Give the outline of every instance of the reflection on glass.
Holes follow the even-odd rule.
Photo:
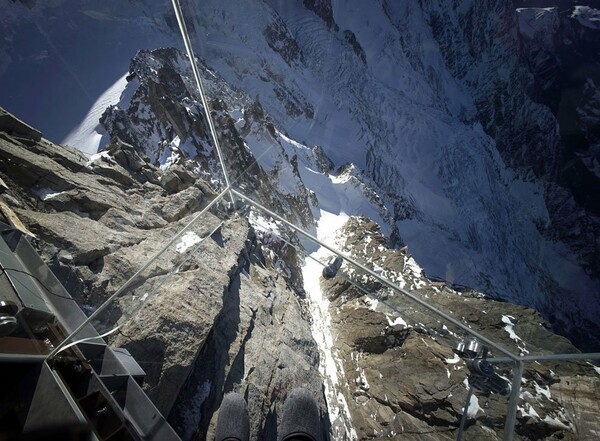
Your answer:
[[[317,400],[324,438],[349,440],[431,435],[437,439],[584,439],[599,426],[593,415],[599,354],[581,355],[580,351],[598,349],[598,272],[593,244],[597,242],[597,171],[599,62],[596,55],[599,10],[555,2],[455,3],[383,2],[367,7],[360,1],[246,2],[40,2],[25,0],[1,4],[0,89],[0,111],[0,230],[0,362],[15,379],[0,417],[0,432],[31,429],[19,409],[35,409],[29,375],[61,392],[56,397],[74,420],[93,421],[97,438],[203,439],[212,437],[225,393],[240,392],[252,411],[251,438],[274,439],[289,391],[303,385]]]

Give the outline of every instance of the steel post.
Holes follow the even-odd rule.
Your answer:
[[[518,361],[514,366],[514,372],[511,387],[510,401],[509,401],[505,423],[504,434],[504,441],[512,441],[514,437],[514,430],[515,426],[519,400],[520,400],[521,382],[523,374],[523,361]]]

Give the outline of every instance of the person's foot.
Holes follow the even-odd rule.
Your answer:
[[[285,403],[281,426],[278,430],[280,441],[319,441],[320,423],[318,407],[316,402],[311,393],[307,390],[303,388],[296,388],[288,396]]]
[[[220,406],[215,435],[215,441],[249,441],[249,418],[247,406],[243,396],[237,393],[228,393],[224,398]]]

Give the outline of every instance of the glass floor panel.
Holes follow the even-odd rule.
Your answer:
[[[542,5],[496,6],[381,2],[368,9],[360,2],[120,2],[20,2],[0,3],[0,26],[5,36],[0,48],[0,141],[1,231],[0,363],[10,373],[3,385],[8,391],[0,409],[0,437],[31,429],[31,420],[15,403],[36,384],[21,367],[33,363],[60,385],[77,421],[94,420],[97,439],[123,436],[126,424],[109,412],[132,418],[138,438],[199,440],[213,437],[224,394],[240,392],[251,410],[250,439],[276,439],[287,397],[296,386],[308,389],[318,404],[322,440],[413,439],[513,440],[593,439],[600,431],[597,317],[597,267],[589,243],[595,243],[594,157],[599,59],[592,53],[585,83],[554,96],[540,85],[539,64],[523,62],[541,44],[547,56],[553,44],[535,26],[576,30],[564,37],[592,49],[599,11],[585,6]],[[149,399],[147,419],[128,405],[144,393]],[[98,385],[76,383],[82,371],[93,373]],[[154,416],[168,423],[159,430],[152,422]],[[573,259],[566,248],[577,246],[580,253]],[[581,54],[572,50],[574,67]]]

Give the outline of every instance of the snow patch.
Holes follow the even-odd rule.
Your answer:
[[[558,418],[547,415],[543,420],[546,423],[551,427],[560,430],[571,430],[571,428],[567,425],[560,421]]]
[[[515,324],[510,320],[514,320],[514,317],[506,315],[502,315],[502,322],[505,323],[504,329],[508,334],[511,339],[514,340],[521,353],[522,354],[526,354],[530,352],[525,348],[526,343],[515,333],[513,328]]]
[[[104,151],[91,155],[89,159],[86,164],[86,168],[91,168],[92,165],[97,162],[104,160],[108,162],[112,161],[112,160],[108,152]]]
[[[546,397],[549,401],[551,398],[551,393],[549,387],[549,386],[542,387],[538,385],[538,384],[534,382],[534,386],[536,391],[536,393],[538,396],[542,395]]]
[[[111,86],[103,93],[97,99],[82,120],[60,143],[72,146],[89,155],[96,153],[103,140],[104,134],[104,130],[100,123],[100,118],[104,112],[110,105],[114,105],[118,103],[123,92],[127,86],[127,82],[126,78],[129,73],[125,73]]]
[[[457,334],[449,329],[444,323],[442,326],[442,329],[448,333],[450,335],[455,336],[453,337],[458,337],[458,334]],[[436,290],[436,288],[435,287],[431,287],[435,290],[434,291],[438,292],[440,290]],[[484,311],[480,311],[485,314],[486,312]]]
[[[159,161],[160,163],[160,169],[164,172],[168,170],[172,165],[178,163],[181,158],[181,152],[179,148],[180,144],[180,140],[179,136],[175,136],[175,138],[170,142],[168,147],[163,152]]]
[[[399,331],[405,329],[409,326],[405,320],[401,317],[397,317],[396,319],[392,320],[388,317],[387,316],[388,323],[390,327],[396,331]]]
[[[279,234],[279,228],[277,222],[273,218],[264,216],[256,210],[252,210],[250,213],[249,220],[250,223],[255,230],[260,232],[272,234]]]
[[[600,367],[596,366],[591,363],[587,362],[587,364],[589,364],[595,371],[599,376],[600,374]]]
[[[411,256],[406,260],[405,265],[405,270],[407,266],[409,270],[416,276],[421,276],[423,270],[422,269],[416,262],[414,258]]]
[[[312,333],[321,354],[319,366],[319,370],[324,379],[325,395],[329,412],[335,435],[340,435],[340,439],[345,434],[352,440],[357,440],[357,434],[352,424],[352,420],[347,401],[340,389],[340,379],[344,379],[344,372],[341,361],[334,347],[334,338],[331,332],[331,320],[329,312],[329,302],[321,290],[320,279],[322,268],[320,261],[325,261],[331,252],[325,248],[321,247],[308,257],[302,270],[305,290],[309,303],[312,320],[311,327]],[[346,223],[347,217],[344,213],[337,215],[321,210],[321,215],[317,230],[317,237],[322,241],[329,244],[335,243],[336,232]]]
[[[32,192],[35,195],[41,200],[44,201],[51,199],[61,194],[66,193],[63,191],[57,192],[51,189],[45,188],[41,188],[39,189],[33,189]]]
[[[359,368],[357,369],[359,374],[355,381],[356,381],[356,383],[361,389],[365,390],[369,390],[370,386],[367,379],[364,370]]]
[[[502,317],[502,322],[505,323],[504,330],[508,333],[510,338],[516,341],[521,341],[521,338],[513,331],[514,323],[512,323],[511,319],[515,319],[513,318],[515,317],[504,315]]]
[[[461,361],[460,357],[456,354],[454,354],[454,357],[450,359],[445,359],[445,362],[448,364],[456,364],[460,362]]]
[[[535,418],[539,419],[540,417],[536,410],[529,403],[525,403],[524,406],[518,406],[518,411],[520,411],[522,417],[526,417]]]
[[[479,402],[477,397],[475,395],[471,395],[470,401],[467,410],[467,416],[470,418],[475,418],[477,414],[479,411],[484,412],[484,410],[479,406]]]
[[[378,300],[370,297],[365,297],[364,299],[365,303],[367,303],[369,309],[375,311],[377,311],[377,309],[379,302]]]
[[[183,253],[196,244],[200,243],[203,240],[196,233],[192,232],[187,232],[181,237],[181,241],[176,245],[176,251],[179,253]]]

